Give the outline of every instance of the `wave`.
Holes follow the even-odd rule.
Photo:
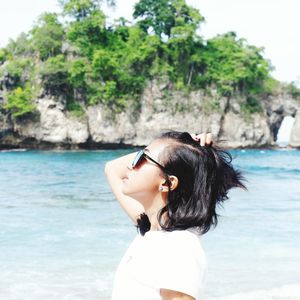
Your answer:
[[[277,167],[265,166],[260,166],[254,165],[252,166],[247,166],[243,168],[245,171],[252,172],[274,172],[281,173],[279,172],[286,173],[300,173],[300,169],[298,168]]]
[[[241,293],[225,296],[213,298],[209,298],[206,300],[300,300],[300,284],[295,284],[293,285],[285,285],[281,287],[268,290],[256,290],[251,292]]]
[[[28,151],[28,149],[22,148],[18,149],[10,149],[0,150],[0,152],[4,153],[7,152],[23,152]]]

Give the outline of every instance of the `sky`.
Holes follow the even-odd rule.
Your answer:
[[[246,38],[249,43],[260,47],[264,47],[264,56],[271,61],[275,69],[272,74],[276,78],[282,81],[289,82],[293,81],[300,86],[300,17],[299,19],[300,4],[300,0],[187,0],[188,3],[198,8],[207,21],[201,27],[200,32],[206,39],[228,31],[235,31],[239,37]],[[0,47],[4,47],[9,38],[15,38],[23,31],[28,31],[34,24],[37,18],[42,12],[49,11],[60,11],[57,0],[0,0]],[[136,0],[117,0],[117,7],[114,11],[110,10],[107,12],[111,18],[116,18],[124,15],[127,19],[131,19],[132,7]]]
[[[245,38],[249,43],[259,47],[264,47],[264,56],[271,61],[274,68],[272,74],[276,79],[286,82],[294,82],[300,87],[300,19],[299,15],[300,9],[300,0],[187,0],[188,4],[192,5],[200,10],[206,21],[201,26],[199,33],[206,38],[210,38],[216,35],[231,31],[235,31],[240,38]],[[40,14],[46,11],[51,12],[59,12],[58,0],[0,0],[0,47],[4,47],[10,38],[14,39],[22,32],[27,32],[34,24]],[[130,20],[132,12],[132,8],[136,0],[117,0],[117,6],[115,10],[105,9],[107,14],[111,20],[122,16]]]

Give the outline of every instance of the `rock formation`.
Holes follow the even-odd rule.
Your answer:
[[[0,148],[24,147],[29,148],[52,148],[56,147],[69,148],[93,148],[116,147],[129,145],[138,146],[145,145],[161,132],[168,130],[177,130],[195,132],[211,131],[216,139],[220,139],[225,147],[232,148],[257,147],[267,147],[274,146],[279,128],[284,117],[289,115],[296,118],[290,141],[290,147],[300,147],[300,102],[285,94],[280,94],[276,96],[270,96],[262,101],[263,109],[262,113],[255,113],[246,119],[241,110],[241,101],[237,99],[220,98],[213,108],[214,95],[207,96],[201,91],[192,92],[188,95],[169,88],[168,84],[160,84],[154,81],[149,83],[142,96],[140,112],[129,105],[127,110],[116,115],[112,116],[109,110],[101,105],[88,106],[83,117],[75,118],[68,113],[61,102],[50,97],[36,99],[37,108],[40,114],[39,118],[20,121],[13,121],[0,109]],[[4,99],[0,93],[0,106]]]

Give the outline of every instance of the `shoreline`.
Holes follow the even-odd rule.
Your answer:
[[[23,144],[18,145],[6,145],[0,144],[0,152],[18,152],[34,150],[51,151],[82,151],[105,150],[123,150],[135,148],[142,148],[147,146],[145,145],[138,145],[118,143],[101,144],[97,143],[91,144],[61,144],[43,143],[32,145],[34,144]],[[249,147],[232,147],[220,144],[217,144],[222,148],[228,150],[300,150],[300,147],[294,147],[287,145],[269,145]]]

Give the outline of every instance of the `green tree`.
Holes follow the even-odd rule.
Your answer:
[[[190,86],[193,82],[197,69],[197,65],[196,50],[202,48],[202,39],[196,32],[199,26],[204,19],[198,10],[187,5],[184,0],[175,0],[173,4],[175,8],[175,24],[171,31],[171,35],[168,41],[168,55],[170,63],[174,70],[170,77],[180,86]]]
[[[11,84],[12,89],[18,87],[16,86],[21,86],[23,87],[27,81],[31,79],[32,73],[34,68],[32,59],[28,57],[27,58],[19,57],[14,58],[16,59],[10,60],[9,60],[7,64],[3,65],[3,69],[2,69],[1,73],[4,74],[9,77]]]
[[[102,2],[103,1],[89,0],[61,0],[60,3],[63,9],[63,14],[69,17],[70,21],[67,28],[67,37],[70,42],[76,45],[84,56],[88,56],[91,60],[95,49],[99,48],[99,45],[107,44],[107,40],[105,24],[106,18],[100,7]]]
[[[36,26],[31,30],[32,36],[32,45],[34,49],[38,53],[40,60],[45,60],[51,56],[55,56],[61,53],[61,51],[64,35],[64,30],[62,26],[58,20],[58,15],[55,13],[45,13],[40,17]]]
[[[2,64],[7,60],[8,52],[5,48],[1,48],[3,49],[0,49],[0,65]]]
[[[155,0],[140,0],[134,7],[134,11],[133,15],[138,21],[139,26],[146,32],[149,30],[153,30],[155,34],[162,38],[163,34],[170,38],[172,32],[173,27],[192,25],[195,32],[195,30],[203,19],[198,10],[187,5],[184,0],[163,0],[159,1]]]
[[[185,0],[166,0],[162,1],[148,0],[141,0],[135,5],[134,16],[137,18],[139,26],[146,32],[152,29],[161,40],[161,44],[156,48],[160,50],[160,61],[156,59],[156,69],[160,73],[167,73],[170,77],[172,81],[176,82],[177,86],[191,85],[196,72],[195,58],[191,59],[195,53],[195,49],[201,45],[202,39],[196,32],[199,26],[204,19],[198,10],[186,4]],[[160,64],[163,68],[157,67]],[[166,61],[169,63],[162,63]],[[150,49],[152,48],[152,43]]]
[[[200,14],[199,10],[190,6],[186,4],[185,0],[172,0],[172,4],[175,10],[175,23],[171,31],[171,36],[174,38],[180,38],[193,36],[194,38],[197,37],[196,31],[199,27],[200,23],[204,21],[204,17]]]
[[[63,14],[77,21],[80,21],[90,16],[96,11],[100,11],[101,9],[101,5],[103,1],[99,0],[59,0],[59,3],[63,10]],[[106,3],[111,6],[115,6],[115,0],[107,0]]]
[[[104,82],[112,78],[117,79],[119,70],[119,63],[117,59],[111,52],[107,50],[101,49],[102,50],[98,50],[94,53],[92,66],[95,77],[99,76],[100,82]]]
[[[85,19],[71,23],[67,31],[67,38],[73,43],[78,46],[84,56],[92,57],[93,53],[95,49],[99,48],[100,45],[104,45],[107,43],[107,39],[105,25],[105,15],[100,11],[95,11],[90,15],[85,18]]]
[[[85,58],[79,57],[69,62],[67,83],[70,85],[70,94],[73,89],[73,96],[68,98],[67,109],[74,111],[74,110],[82,112],[82,108],[79,104],[74,102],[79,100],[81,103],[87,100],[88,96],[87,96],[90,89],[91,75],[92,71],[91,70],[91,65],[89,61]]]
[[[149,29],[154,31],[157,36],[161,37],[163,33],[167,36],[170,36],[172,27],[175,25],[175,9],[173,5],[172,7],[171,1],[167,0],[163,0],[159,1],[155,0],[140,0],[136,5],[135,3],[133,17],[138,20],[139,26],[147,33]]]
[[[263,49],[248,45],[244,39],[237,39],[236,34],[231,32],[226,34],[218,36],[207,41],[207,46],[199,54],[204,65],[203,71],[207,82],[207,84],[216,83],[219,89],[222,94],[231,95],[233,92],[238,91],[245,93],[251,90],[254,92],[259,92],[263,85],[263,81],[267,78],[271,67],[268,61],[264,59],[262,53]]]
[[[294,83],[296,82],[292,82],[288,84],[285,88],[289,94],[293,97],[297,99],[300,99],[300,88]]]
[[[136,68],[138,68],[137,61],[141,56],[135,57],[138,48],[140,50],[142,49],[135,44],[135,48],[133,49],[129,46],[132,36],[129,32],[128,43],[124,44],[113,51],[108,48],[96,50],[93,57],[92,65],[93,75],[92,94],[91,98],[93,103],[103,101],[107,103],[110,102],[115,101],[116,106],[120,106],[124,107],[126,101],[124,100],[129,96],[136,96],[141,92],[145,79],[143,75],[137,72]]]
[[[85,58],[78,58],[71,61],[70,64],[68,71],[68,80],[75,89],[80,89],[85,91],[87,87],[88,74],[90,73],[90,65],[89,61]]]
[[[4,109],[9,110],[13,118],[14,119],[18,119],[22,117],[25,117],[32,114],[36,112],[36,106],[33,104],[32,100],[33,96],[31,89],[29,85],[28,85],[23,89],[22,87],[18,87],[11,92],[7,93],[6,95],[7,99],[7,103],[4,105]]]
[[[60,94],[69,95],[70,93],[70,87],[68,79],[68,71],[69,65],[64,56],[61,54],[54,57],[50,57],[44,64],[41,68],[40,74],[42,81],[43,86],[46,92],[53,95],[62,95]]]
[[[7,53],[9,53],[12,59],[13,56],[25,56],[29,57],[31,56],[33,51],[30,38],[30,34],[26,33],[22,33],[15,39],[17,40],[10,39],[6,47]]]
[[[112,25],[107,26],[106,17],[101,10],[101,6],[105,0],[60,0],[65,18],[62,24],[57,14],[46,13],[41,16],[32,30],[28,33],[21,34],[16,40],[11,40],[5,48],[0,50],[0,77],[6,76],[5,81],[11,84],[9,88],[14,91],[18,86],[23,90],[18,92],[19,99],[29,85],[33,91],[40,85],[45,92],[53,96],[63,95],[67,101],[66,108],[77,115],[82,115],[84,111],[84,100],[87,104],[104,103],[114,111],[121,111],[129,102],[139,109],[139,99],[147,81],[161,78],[169,80],[178,88],[187,91],[194,89],[210,89],[212,85],[217,87],[219,94],[230,96],[236,93],[242,93],[246,103],[241,103],[243,111],[257,112],[261,109],[260,102],[261,95],[271,94],[277,86],[270,76],[271,65],[263,56],[263,49],[248,44],[244,39],[240,39],[232,32],[204,41],[198,30],[204,19],[198,10],[188,5],[185,0],[141,0],[135,5],[134,12],[135,21],[132,25],[122,17]],[[298,95],[299,90],[289,87],[292,94]],[[62,43],[67,46],[62,54]],[[113,0],[105,3],[114,4]]]

